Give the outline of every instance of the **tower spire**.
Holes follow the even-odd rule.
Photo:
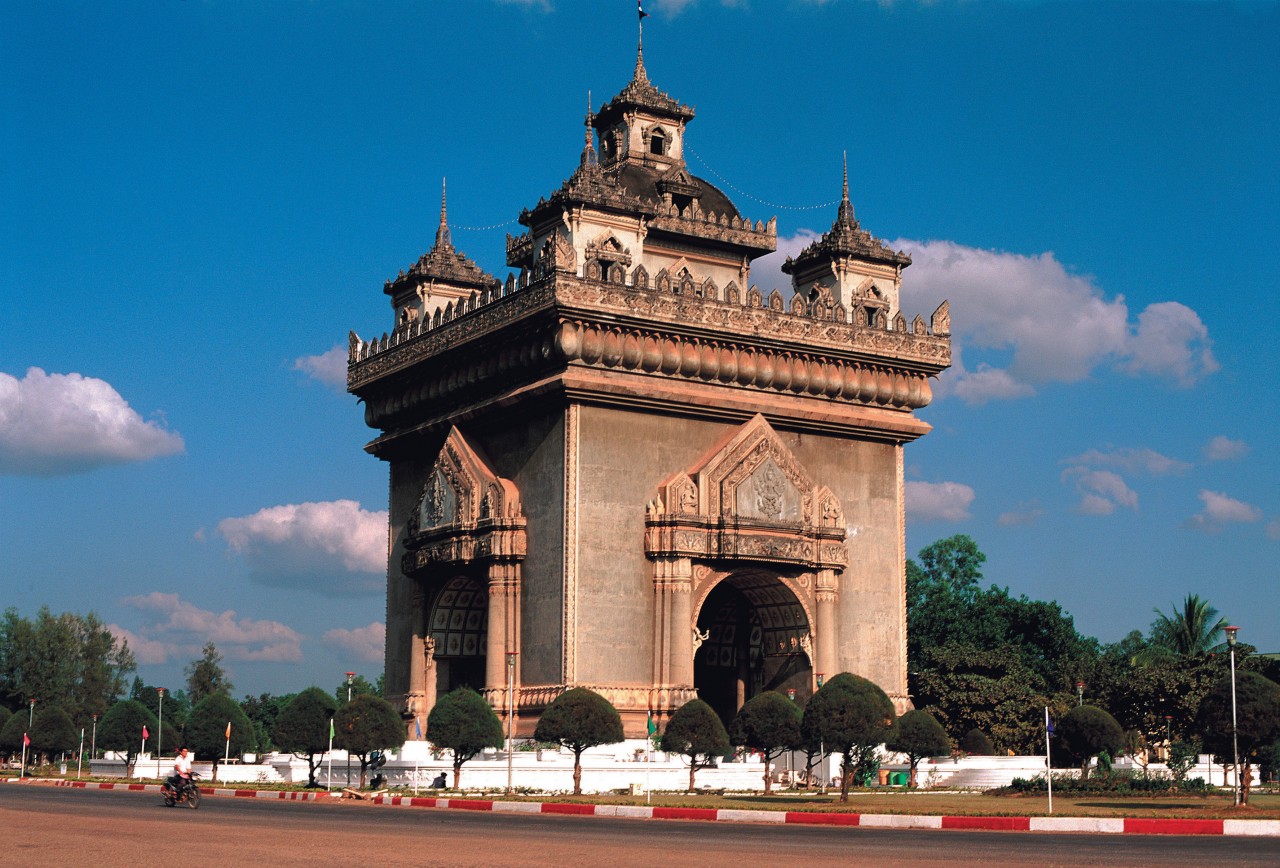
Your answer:
[[[451,238],[450,232],[447,221],[447,178],[442,178],[442,190],[440,216],[440,220],[436,235],[434,249],[452,249]]]
[[[644,65],[643,58],[643,20],[649,15],[642,9],[642,0],[637,0],[638,10],[638,38],[637,57],[633,80],[637,82],[648,82],[647,75]]]
[[[846,221],[851,222],[856,220],[849,195],[847,159],[847,150],[843,154],[843,167],[842,198],[839,206],[838,217],[838,221]]]
[[[588,107],[584,122],[585,128],[585,142],[581,162],[582,168],[597,166],[598,160],[594,145],[592,130],[592,122],[593,118],[591,93],[589,89],[588,94]]]

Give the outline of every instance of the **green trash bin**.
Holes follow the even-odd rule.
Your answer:
[[[907,772],[896,771],[890,773],[890,785],[895,786],[906,786],[908,781],[909,776]]]

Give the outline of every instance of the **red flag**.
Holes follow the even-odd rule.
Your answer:
[[[142,738],[145,742],[149,737],[149,733],[147,728],[144,723],[142,730]]]
[[[231,733],[231,729],[232,729],[230,720],[228,721],[225,733],[225,739],[229,740]]]
[[[23,743],[24,747],[28,747],[30,744],[30,740],[27,733],[24,732],[23,737]]]

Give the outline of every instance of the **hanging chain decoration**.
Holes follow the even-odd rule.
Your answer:
[[[725,178],[711,166],[695,151],[686,144],[684,150],[691,155],[723,184],[738,194],[768,207],[788,211],[806,211],[828,209],[838,205],[841,200],[833,200],[819,204],[802,206],[783,205],[759,198],[741,189]]]

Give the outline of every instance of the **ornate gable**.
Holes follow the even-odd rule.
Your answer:
[[[456,427],[451,427],[433,465],[426,474],[422,494],[407,523],[406,552],[403,565],[406,573],[414,573],[434,563],[456,563],[488,558],[522,558],[525,550],[525,521],[517,488],[512,481],[496,475]]]
[[[679,552],[685,556],[799,563],[815,568],[842,569],[848,559],[842,505],[830,489],[817,484],[764,418],[757,414],[689,470],[674,474],[660,485],[657,499],[649,505],[647,548],[651,556]]]

